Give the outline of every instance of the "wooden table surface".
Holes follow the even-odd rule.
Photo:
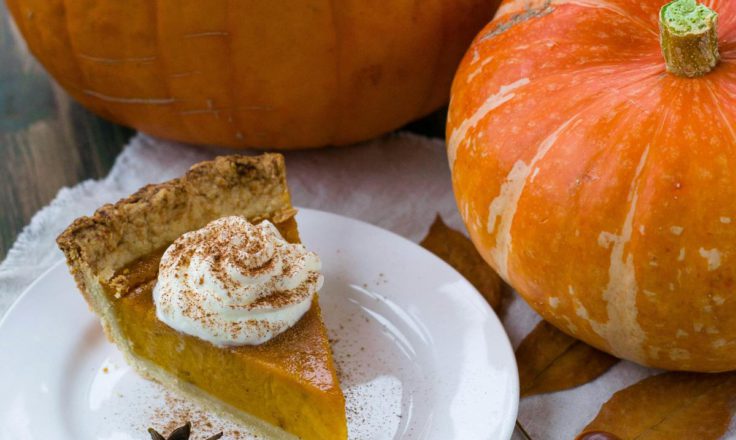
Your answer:
[[[106,175],[118,154],[134,132],[129,129],[106,121],[94,115],[77,104],[49,77],[28,51],[19,34],[12,24],[4,2],[0,1],[0,261],[2,261],[21,230],[30,220],[34,213],[52,200],[60,188],[91,178],[97,179]],[[404,129],[432,136],[443,136],[445,111],[439,111],[410,125]]]

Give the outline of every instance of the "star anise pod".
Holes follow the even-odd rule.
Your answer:
[[[178,428],[171,432],[168,437],[165,437],[152,428],[149,428],[148,431],[151,436],[151,440],[189,440],[191,433],[191,423],[186,421],[185,425]],[[223,435],[223,431],[206,439],[207,440],[219,440]]]

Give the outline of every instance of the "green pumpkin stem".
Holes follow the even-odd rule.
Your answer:
[[[717,20],[718,16],[716,12],[694,0],[675,0],[662,7],[659,14],[660,40],[662,50],[668,71],[676,75],[692,78],[705,75],[714,69],[720,58],[718,47]]]

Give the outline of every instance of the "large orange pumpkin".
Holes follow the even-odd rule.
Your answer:
[[[286,2],[275,0],[237,1],[211,0],[129,0],[107,1],[85,0],[5,0],[31,50],[51,74],[76,100],[104,117],[161,137],[184,141],[236,147],[257,146],[284,149],[353,143],[387,132],[446,104],[453,72],[472,38],[492,16],[500,0],[388,0],[298,0]]]
[[[667,64],[660,46],[659,12],[664,0],[509,0],[501,4],[497,16],[475,39],[454,78],[447,130],[449,159],[458,206],[473,240],[485,259],[546,319],[568,333],[617,356],[646,365],[670,369],[710,371],[736,370],[736,1],[712,0],[705,3],[718,13],[717,38],[711,21],[693,22],[690,30],[662,26]],[[679,19],[708,18],[688,0],[673,5],[683,10]],[[718,44],[721,61],[711,70],[717,59],[712,52]]]

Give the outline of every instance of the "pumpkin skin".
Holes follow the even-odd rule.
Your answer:
[[[86,0],[5,0],[32,53],[76,100],[105,118],[167,139],[232,147],[263,147],[283,149],[349,144],[392,130],[447,103],[452,75],[473,36],[491,19],[500,0],[377,1],[373,0],[298,0],[285,3],[271,0],[240,2],[217,0],[104,1]]]
[[[658,12],[664,1],[616,0],[503,1],[495,19],[475,38],[454,79],[447,126],[448,154],[458,207],[475,244],[485,259],[541,316],[569,334],[612,354],[650,367],[710,372],[736,369],[736,145],[736,1],[713,0],[706,3],[719,13],[718,28],[721,63],[704,77],[689,79],[667,74],[659,43]]]

